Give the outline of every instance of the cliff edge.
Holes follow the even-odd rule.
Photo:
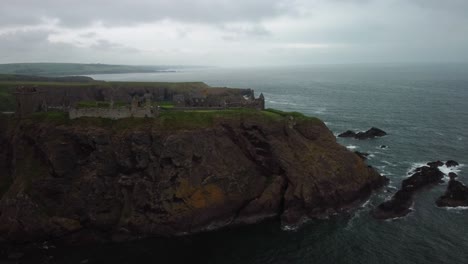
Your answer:
[[[84,118],[71,121],[44,114],[19,121],[3,116],[0,120],[0,241],[29,241],[58,238],[71,241],[122,240],[145,236],[166,236],[186,234],[234,225],[254,223],[269,218],[279,217],[284,225],[296,225],[307,219],[336,213],[367,197],[371,191],[385,183],[385,179],[356,155],[337,143],[335,138],[322,121],[295,113],[253,111],[230,111],[207,113],[181,113],[155,119],[127,119],[114,121],[95,118]]]

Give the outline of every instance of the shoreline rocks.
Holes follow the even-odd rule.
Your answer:
[[[387,133],[379,128],[373,127],[368,130],[364,132],[359,132],[357,133],[353,131],[349,130],[346,131],[338,135],[338,137],[347,138],[353,138],[361,140],[369,139],[377,137],[381,137],[387,135]]]
[[[437,167],[441,166],[445,164],[437,160],[436,162],[430,162],[425,166],[416,168],[411,176],[402,181],[401,185],[401,189],[396,192],[391,199],[383,202],[371,211],[372,216],[377,219],[387,219],[401,217],[406,215],[411,211],[411,207],[413,203],[413,197],[416,191],[420,190],[425,187],[441,183],[444,175]]]
[[[446,190],[444,194],[436,200],[436,205],[439,207],[463,207],[468,206],[468,187],[461,182],[456,180],[457,176],[454,172],[449,174],[450,179]]]

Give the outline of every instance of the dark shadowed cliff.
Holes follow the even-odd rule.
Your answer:
[[[385,183],[385,178],[369,167],[356,155],[337,143],[334,136],[320,120],[296,114],[260,111],[230,112],[212,114],[190,113],[153,119],[133,119],[114,121],[99,119],[82,119],[70,121],[60,117],[37,116],[18,122],[4,116],[0,119],[0,241],[24,241],[55,238],[61,238],[71,241],[121,240],[150,235],[177,235],[209,230],[232,225],[254,223],[267,218],[280,217],[284,225],[300,224],[305,219],[335,213],[368,196],[371,190]]]

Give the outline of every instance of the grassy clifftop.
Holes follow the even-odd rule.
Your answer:
[[[199,129],[212,127],[223,121],[247,121],[262,124],[274,122],[281,122],[288,121],[291,117],[297,122],[304,122],[321,123],[320,120],[314,117],[309,117],[297,112],[285,112],[273,109],[269,109],[262,111],[251,109],[227,109],[225,110],[204,110],[182,111],[161,111],[157,118],[130,118],[115,120],[100,118],[94,118],[88,117],[70,120],[67,113],[61,112],[57,112],[37,113],[30,117],[22,120],[22,122],[32,124],[44,124],[86,127],[101,127],[114,130],[131,129],[141,127],[151,127],[169,130],[192,129]]]

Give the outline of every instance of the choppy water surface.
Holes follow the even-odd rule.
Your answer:
[[[453,65],[379,65],[317,66],[280,68],[222,69],[204,69],[173,73],[99,75],[91,77],[104,80],[149,81],[203,81],[210,85],[247,88],[254,88],[258,97],[259,92],[264,93],[268,107],[291,111],[298,111],[321,118],[335,134],[349,129],[362,130],[375,126],[389,132],[388,136],[378,139],[363,141],[351,139],[339,139],[340,143],[352,149],[370,153],[369,163],[392,180],[389,186],[373,196],[371,200],[353,214],[337,216],[331,219],[311,221],[297,231],[281,231],[278,223],[274,222],[168,240],[152,239],[121,244],[114,244],[81,248],[49,250],[54,259],[59,262],[76,263],[83,261],[90,263],[133,263],[140,262],[169,263],[184,262],[199,263],[468,263],[468,210],[451,210],[436,208],[433,201],[445,191],[446,183],[416,195],[415,210],[405,218],[389,221],[378,221],[371,218],[368,213],[371,208],[392,194],[412,167],[429,161],[453,159],[468,166],[468,65]],[[468,184],[468,169],[462,165],[457,168],[461,180]]]

